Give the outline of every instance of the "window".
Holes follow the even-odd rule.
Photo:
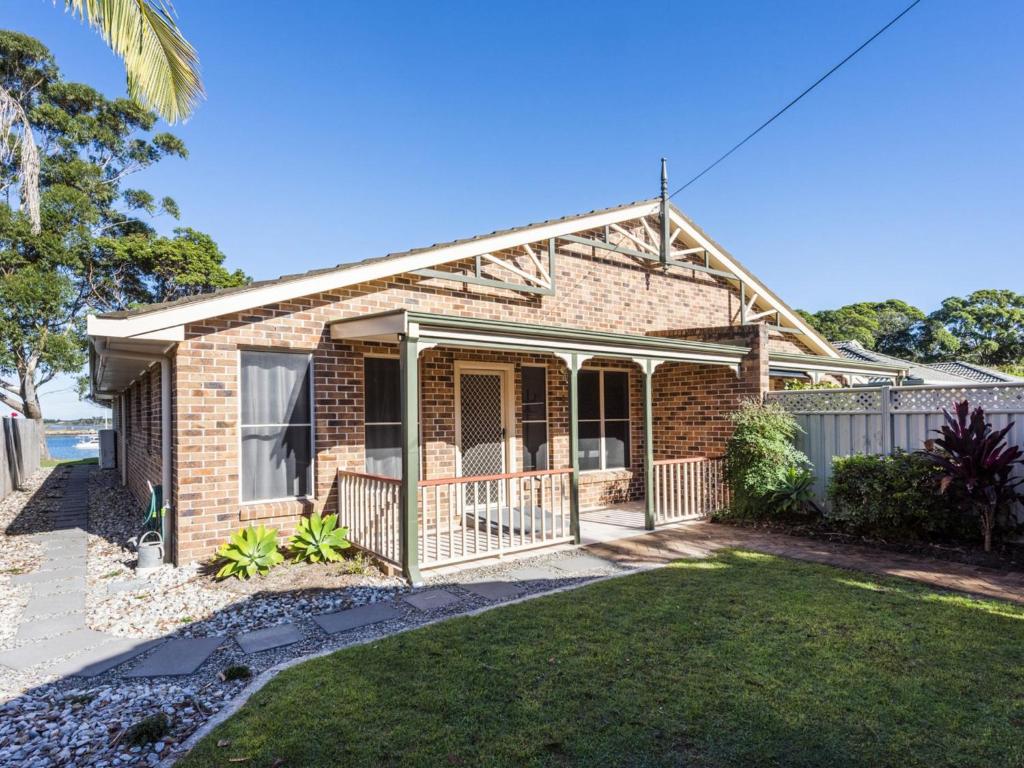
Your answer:
[[[242,501],[256,501],[308,496],[312,487],[312,445],[311,356],[307,354],[268,352],[242,352],[241,357],[241,451]]]
[[[523,444],[522,471],[548,470],[548,444],[547,435],[546,368],[535,366],[522,366],[521,371]]]
[[[402,433],[401,422],[400,371],[398,358],[365,357],[364,362],[364,414],[365,436],[365,469],[368,473],[397,478],[401,477],[402,467],[401,445]]]
[[[623,371],[605,371],[585,370],[578,373],[578,403],[579,465],[581,470],[624,468],[630,466],[629,443],[629,374]]]

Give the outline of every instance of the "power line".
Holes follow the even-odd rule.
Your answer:
[[[922,1],[914,0],[896,16],[832,68],[758,127],[716,160],[699,173],[669,195],[669,199],[681,192],[701,178],[745,144],[817,87],[897,22]]]

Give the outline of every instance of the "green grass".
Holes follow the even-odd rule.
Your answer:
[[[98,458],[92,456],[91,458],[73,459],[59,459],[45,458],[41,459],[41,466],[48,467],[82,465],[98,465]]]
[[[180,767],[245,765],[300,766],[1019,766],[1024,764],[1024,608],[941,593],[904,580],[881,578],[741,551],[727,551],[707,561],[681,561],[668,568],[626,577],[440,624],[301,664],[281,674],[197,746]]]

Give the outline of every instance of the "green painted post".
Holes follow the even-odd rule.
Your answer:
[[[655,367],[655,362],[651,360],[642,360],[643,380],[644,436],[645,449],[644,456],[645,486],[645,528],[652,531],[655,527],[655,499],[654,466],[653,413],[652,380]]]
[[[411,333],[402,338],[400,345],[401,405],[402,423],[402,471],[400,531],[401,564],[404,577],[414,586],[423,583],[418,564],[418,491],[419,469],[419,378],[418,365],[419,339]]]
[[[575,544],[581,544],[580,518],[579,478],[580,473],[579,462],[578,395],[578,383],[579,361],[578,355],[574,353],[569,356],[569,373],[570,435],[569,447],[571,466],[572,470],[570,488],[570,530]]]

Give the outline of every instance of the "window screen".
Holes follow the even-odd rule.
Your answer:
[[[367,357],[364,361],[364,414],[365,436],[365,469],[367,473],[393,477],[401,477],[401,431],[400,371],[398,359]]]
[[[522,471],[548,470],[548,457],[546,383],[546,368],[535,366],[522,366],[521,371],[523,443]]]
[[[629,438],[629,373],[622,371],[606,371],[586,370],[578,373],[578,404],[579,408],[578,425],[579,442],[578,457],[581,470],[624,468],[630,466]]]
[[[241,356],[241,449],[242,501],[254,501],[309,496],[312,488],[312,439],[311,358],[307,353],[243,352]]]

